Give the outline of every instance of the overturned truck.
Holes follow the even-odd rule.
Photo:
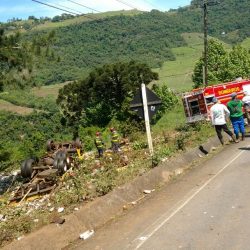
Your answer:
[[[82,148],[82,144],[80,139],[76,139],[76,140],[72,142],[56,143],[52,140],[47,141],[46,148],[47,148],[47,152],[45,156],[39,159],[35,158],[31,158],[24,161],[21,165],[21,176],[27,181],[19,187],[15,192],[13,197],[9,201],[16,201],[21,200],[27,197],[51,191],[57,186],[58,176],[62,175],[69,169],[75,166],[75,156],[80,155]]]

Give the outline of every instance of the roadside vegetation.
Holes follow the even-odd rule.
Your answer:
[[[191,6],[164,13],[154,10],[149,13],[142,13],[134,11],[124,13],[100,15],[98,20],[90,22],[82,17],[58,16],[51,20],[47,19],[39,20],[31,16],[28,21],[15,20],[3,26],[4,30],[0,31],[0,75],[0,106],[6,111],[0,111],[0,173],[9,174],[19,168],[23,160],[32,157],[42,157],[46,152],[45,146],[48,139],[60,142],[72,140],[79,136],[83,143],[83,150],[86,154],[83,159],[76,157],[78,167],[66,173],[59,181],[60,185],[50,196],[34,197],[21,204],[8,202],[11,192],[25,181],[21,177],[17,177],[8,191],[1,196],[0,206],[2,218],[0,224],[0,246],[29,232],[51,222],[58,215],[57,208],[64,206],[66,215],[75,208],[109,192],[116,187],[125,183],[157,166],[162,162],[202,143],[216,133],[208,122],[201,122],[191,125],[186,123],[181,101],[181,92],[201,85],[203,60],[201,56],[203,48],[203,40],[200,23],[202,19],[201,10],[197,7],[201,2],[196,0],[191,2]],[[211,15],[210,33],[218,38],[210,42],[209,81],[213,83],[233,80],[238,76],[249,77],[249,37],[248,21],[247,2],[242,0],[236,7],[234,0],[226,0],[222,9],[217,5]],[[154,151],[153,158],[148,153],[144,124],[129,108],[130,102],[142,83],[144,83],[162,99],[162,106],[151,123]],[[109,127],[116,127],[121,137],[125,137],[122,154],[112,154],[109,150],[101,160],[96,158],[94,140],[96,131],[101,131],[106,149],[111,148]],[[10,24],[20,24],[23,35],[13,33],[10,29],[5,33]],[[243,41],[243,48],[232,44]],[[15,105],[24,109],[10,111]],[[219,65],[214,64],[215,59],[223,63]],[[219,38],[229,43],[220,43]],[[221,57],[214,57],[218,51]]]

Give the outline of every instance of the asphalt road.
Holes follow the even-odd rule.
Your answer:
[[[186,174],[173,181],[169,184],[152,193],[138,205],[126,212],[120,217],[96,231],[93,237],[85,241],[78,241],[66,249],[103,249],[107,250],[134,249],[146,249],[150,250],[175,249],[250,249],[250,160],[250,139],[249,137],[244,141],[239,143],[224,146],[221,152],[192,169]]]

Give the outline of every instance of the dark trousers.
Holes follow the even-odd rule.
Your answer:
[[[227,124],[222,124],[224,125],[215,125],[215,129],[218,137],[221,142],[223,142],[222,130],[230,136],[231,136],[232,138],[233,134],[229,129],[227,126]]]
[[[112,148],[113,152],[117,153],[119,151],[120,145],[118,142],[112,142]]]
[[[103,155],[104,149],[102,148],[97,148],[98,152],[98,157],[102,157]]]

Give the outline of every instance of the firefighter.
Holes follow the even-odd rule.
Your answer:
[[[101,133],[100,132],[96,132],[96,137],[94,142],[98,152],[98,156],[99,158],[103,156],[104,150],[104,143],[101,137]]]
[[[237,141],[239,138],[239,132],[240,132],[242,136],[242,140],[244,140],[245,136],[245,131],[243,113],[242,109],[243,107],[243,102],[237,98],[237,93],[232,93],[231,96],[232,100],[227,103],[227,106],[230,112],[230,119],[233,126]]]
[[[226,118],[229,117],[230,113],[227,107],[223,104],[219,103],[218,99],[214,97],[212,100],[213,104],[214,103],[210,110],[211,116],[212,125],[214,125],[217,135],[222,145],[224,145],[223,137],[221,131],[222,133],[222,130],[230,136],[234,142],[238,142],[233,134],[229,129],[227,126],[226,122]]]
[[[248,91],[244,91],[244,98],[243,96],[242,101],[244,106],[245,114],[247,119],[248,127],[250,124],[250,94],[249,96]]]
[[[116,129],[112,127],[111,129],[110,127],[111,137],[111,145],[113,152],[118,153],[116,152],[120,151],[120,147],[119,136],[116,130],[114,130]]]

